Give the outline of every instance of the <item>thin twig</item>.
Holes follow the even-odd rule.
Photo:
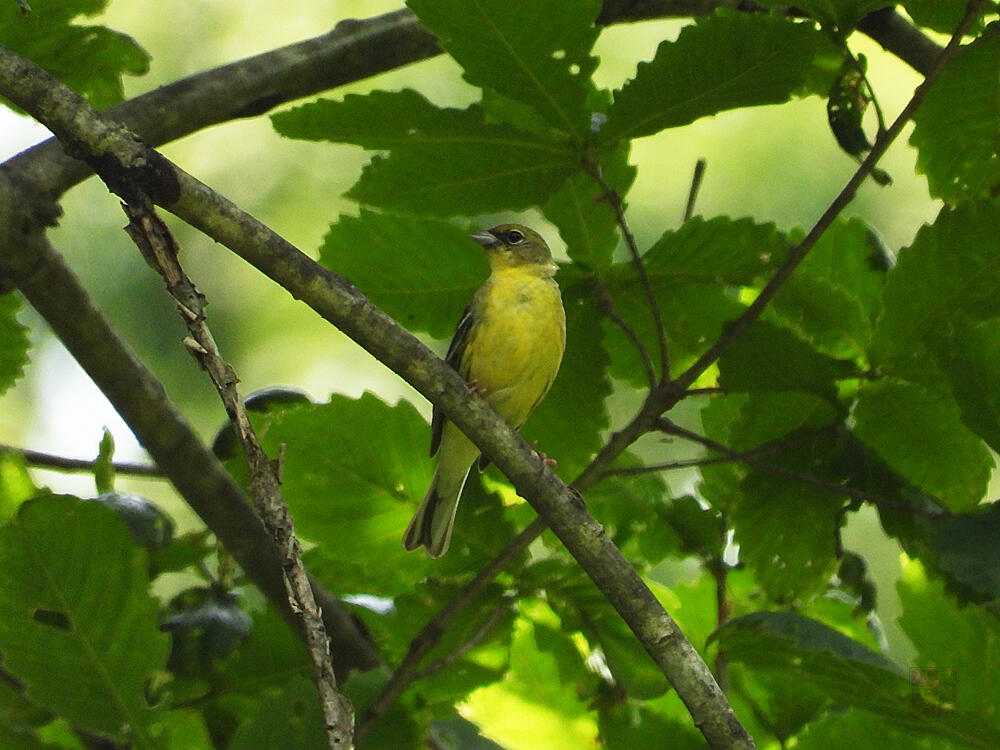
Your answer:
[[[755,456],[772,454],[780,451],[785,446],[778,444],[768,444],[746,451],[734,451],[722,455],[672,461],[633,467],[613,467],[606,470],[602,476],[636,476],[650,473],[730,463],[738,463]]]
[[[729,566],[721,556],[709,560],[706,566],[714,578],[715,586],[717,616],[716,621],[716,629],[720,628],[728,621],[730,613],[730,607],[727,590]],[[729,689],[728,668],[728,661],[723,650],[719,648],[714,661],[714,674],[722,690],[728,694]]]
[[[711,449],[732,457],[740,462],[766,472],[793,480],[841,497],[860,502],[868,502],[881,508],[897,510],[913,515],[934,519],[948,516],[949,512],[923,510],[908,504],[894,501],[858,488],[827,481],[811,475],[764,461],[748,452],[737,451],[717,441],[682,427],[664,417],[657,422],[658,429],[665,433],[692,441]]]
[[[704,395],[723,395],[726,393],[725,389],[717,386],[711,387],[689,388],[682,394],[685,397]]]
[[[659,382],[669,381],[669,354],[665,328],[661,311],[635,239],[627,220],[621,195],[605,179],[599,163],[595,160],[587,160],[583,166],[602,190],[602,198],[612,207],[621,233],[627,247],[648,304],[651,317],[657,336],[660,358],[660,371]]]
[[[384,713],[418,676],[420,662],[434,647],[448,628],[467,607],[481,596],[494,579],[526,550],[531,543],[547,529],[545,521],[539,516],[523,530],[468,583],[435,615],[426,623],[416,637],[411,641],[407,654],[379,693],[368,706],[356,729],[356,740],[360,743]]]
[[[205,299],[180,265],[176,241],[146,196],[133,196],[133,202],[121,204],[130,221],[126,230],[151,266],[163,277],[167,290],[175,301],[189,332],[184,342],[203,370],[208,374],[222,401],[247,459],[251,473],[250,488],[255,507],[281,551],[287,592],[294,611],[302,618],[308,650],[312,661],[330,750],[353,747],[353,710],[348,702],[337,690],[337,683],[331,660],[329,640],[301,558],[301,546],[294,532],[294,526],[280,487],[279,464],[268,457],[258,439],[237,386],[238,379],[234,370],[223,358],[206,323]]]
[[[504,601],[498,606],[494,608],[470,637],[453,651],[420,670],[414,675],[414,679],[418,680],[438,673],[451,665],[478,646],[482,644],[511,609],[513,602],[510,597],[505,597]]]
[[[648,351],[633,327],[624,320],[618,311],[608,288],[601,280],[596,280],[595,305],[602,312],[621,330],[634,346],[638,354],[644,370],[650,390],[657,387],[657,376]]]
[[[28,465],[40,468],[68,472],[90,472],[94,470],[95,460],[79,459],[51,454],[29,449],[25,449],[7,445],[0,445],[0,453],[14,453],[22,456]],[[112,465],[116,473],[130,475],[163,478],[164,474],[155,464],[125,463],[114,462]]]
[[[699,158],[696,162],[683,218],[686,223],[693,215],[694,209],[707,166],[707,160],[703,158]]]

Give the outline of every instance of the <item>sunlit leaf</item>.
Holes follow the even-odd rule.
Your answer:
[[[4,393],[21,375],[28,360],[29,341],[27,328],[18,322],[16,315],[21,306],[19,297],[15,293],[0,294],[0,394]]]

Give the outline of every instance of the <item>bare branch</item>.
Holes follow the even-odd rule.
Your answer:
[[[71,458],[28,449],[24,449],[6,445],[0,445],[0,453],[11,453],[21,455],[28,465],[40,468],[66,472],[93,472],[95,464],[94,460]],[[156,465],[121,462],[116,462],[112,464],[116,473],[128,475],[158,478],[163,478],[164,474]]]
[[[722,454],[727,457],[766,472],[787,478],[829,493],[859,502],[867,502],[882,508],[895,510],[932,519],[950,515],[947,511],[928,511],[904,503],[896,502],[870,492],[846,485],[830,482],[811,475],[761,460],[754,451],[737,451],[717,441],[684,428],[662,417],[658,422],[658,428],[666,434],[674,435],[697,443]]]
[[[597,309],[604,313],[624,334],[635,348],[643,367],[650,390],[654,389],[657,385],[657,376],[647,349],[633,327],[622,318],[606,285],[598,279],[594,297]]]
[[[654,328],[657,334],[657,340],[660,358],[660,382],[669,380],[669,355],[665,328],[659,305],[635,239],[627,220],[624,204],[620,194],[604,178],[599,162],[588,160],[584,164],[585,169],[602,190],[602,199],[610,205],[614,211],[619,229],[624,240],[648,305]]]
[[[184,342],[203,370],[208,374],[224,405],[250,468],[250,488],[255,507],[279,550],[290,607],[301,619],[308,651],[314,667],[314,673],[330,750],[352,747],[353,743],[353,710],[348,700],[338,693],[327,634],[303,564],[301,546],[294,532],[293,521],[280,488],[279,465],[267,456],[250,421],[245,405],[237,387],[238,379],[234,370],[223,358],[207,324],[204,298],[181,266],[178,247],[170,231],[144,195],[139,195],[139,205],[122,204],[130,223],[125,229],[149,263],[161,276],[190,334]]]
[[[697,160],[693,174],[685,209],[683,219],[686,222],[692,217],[697,198],[707,165],[707,161],[703,158]]]

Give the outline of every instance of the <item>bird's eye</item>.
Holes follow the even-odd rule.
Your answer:
[[[506,239],[507,243],[511,245],[515,245],[519,244],[523,242],[525,238],[524,234],[518,230],[509,230],[506,235]]]

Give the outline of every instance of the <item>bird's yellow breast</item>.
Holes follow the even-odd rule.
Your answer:
[[[513,426],[519,427],[548,390],[559,368],[565,347],[565,316],[558,287],[553,280],[536,268],[515,268],[497,268],[477,293],[473,303],[473,313],[477,320],[463,359],[463,373],[468,380],[473,381],[502,417]]]

